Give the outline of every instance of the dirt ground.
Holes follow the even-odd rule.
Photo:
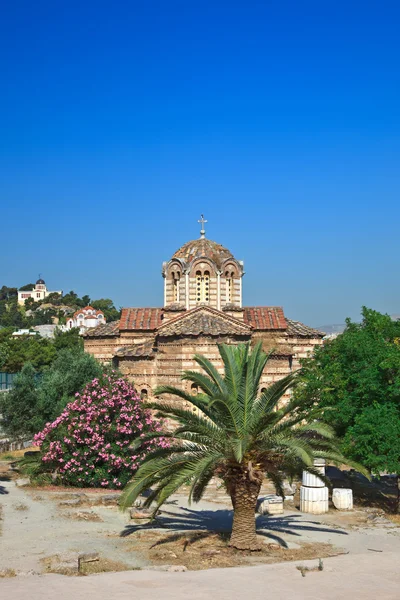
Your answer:
[[[150,523],[131,520],[129,514],[120,512],[117,505],[119,495],[101,490],[81,490],[52,487],[43,488],[21,487],[16,475],[10,477],[4,461],[3,473],[0,477],[0,507],[2,511],[2,531],[0,549],[0,573],[4,578],[20,574],[47,573],[52,571],[52,557],[62,557],[70,553],[98,553],[99,559],[84,565],[79,574],[138,569],[166,570],[166,568],[187,569],[192,571],[313,559],[350,554],[360,556],[375,553],[400,553],[400,527],[397,519],[389,520],[381,508],[364,506],[348,513],[333,510],[319,517],[300,513],[293,504],[287,504],[283,515],[257,517],[257,529],[263,548],[262,552],[245,554],[228,547],[227,542],[232,520],[231,505],[219,497],[217,503],[207,500],[190,507],[183,496],[172,497],[165,505],[155,521]]]

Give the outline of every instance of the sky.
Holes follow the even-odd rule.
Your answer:
[[[400,5],[398,1],[260,1],[214,0],[78,1],[16,0],[2,4],[0,27],[0,212],[1,225],[0,285],[20,286],[44,276],[49,289],[112,298],[117,306],[162,306],[163,298],[162,264],[184,243],[199,236],[198,218],[205,213],[207,236],[229,248],[237,259],[244,260],[246,272],[243,283],[244,305],[283,305],[287,317],[315,326],[358,319],[362,304],[389,314],[400,313],[399,239],[400,145]]]

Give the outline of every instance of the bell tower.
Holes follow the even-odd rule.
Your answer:
[[[205,225],[207,221],[202,214],[198,221],[201,225],[200,238],[186,243],[176,251],[169,261],[163,263],[162,274],[164,278],[164,310],[178,312],[191,309],[201,305],[206,305],[218,310],[237,311],[242,310],[242,278],[244,274],[243,262],[236,260],[228,249],[206,237]]]

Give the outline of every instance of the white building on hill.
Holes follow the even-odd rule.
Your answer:
[[[75,327],[79,327],[81,334],[88,329],[106,323],[106,320],[102,311],[101,310],[97,310],[90,306],[85,307],[77,310],[72,316],[67,318],[66,325],[68,329]]]
[[[18,290],[18,304],[23,305],[28,298],[32,298],[36,302],[42,300],[51,294],[56,293],[62,296],[63,292],[62,290],[56,291],[48,291],[44,280],[40,278],[36,282],[34,289],[30,291],[28,290]]]

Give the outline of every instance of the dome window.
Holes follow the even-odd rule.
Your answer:
[[[226,271],[225,273],[226,287],[226,303],[229,304],[233,303],[233,292],[234,272],[232,271]]]
[[[172,273],[173,293],[173,302],[179,302],[180,300],[180,291],[179,287],[181,274],[179,271],[175,271]]]
[[[207,269],[203,274],[200,270],[196,272],[196,303],[209,303],[210,295],[210,274]]]

